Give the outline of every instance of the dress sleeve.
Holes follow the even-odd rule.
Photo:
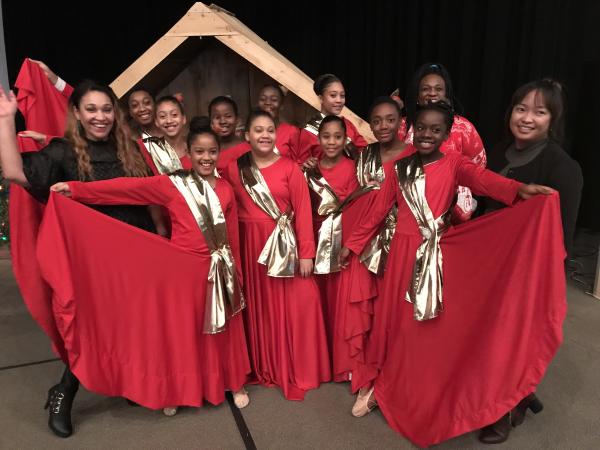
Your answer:
[[[373,196],[372,200],[365,210],[361,220],[359,220],[355,228],[351,233],[344,245],[357,255],[360,255],[366,245],[373,237],[380,227],[384,219],[395,203],[398,192],[398,183],[395,175],[387,176],[382,184],[379,192],[375,191],[365,195]]]
[[[348,128],[348,135],[352,141],[352,142],[358,149],[368,146],[368,142],[365,139],[359,132],[353,123],[346,119],[346,124]]]
[[[290,165],[289,174],[289,183],[290,199],[295,217],[295,228],[298,246],[298,252],[299,258],[304,259],[314,258],[316,251],[313,232],[312,215],[310,196],[307,183],[300,169],[295,165]]]
[[[314,136],[309,132],[301,128],[298,133],[298,142],[296,148],[296,160],[299,164],[303,164],[309,157],[314,156],[318,156],[316,149],[320,147],[314,143]]]
[[[137,141],[138,149],[150,171],[152,175],[159,175],[158,169],[156,167],[149,152],[147,151],[144,143],[141,137]]]
[[[175,187],[171,182],[166,175],[161,176],[138,178],[124,177],[107,180],[91,182],[69,182],[72,198],[82,203],[92,204],[113,205],[158,205],[165,206],[170,202],[177,191]]]
[[[573,239],[580,202],[583,185],[583,177],[581,169],[578,163],[573,160],[570,160],[554,166],[552,171],[545,182],[549,186],[558,191],[560,196],[560,206],[564,237],[564,243],[568,254],[571,252]]]
[[[243,278],[241,266],[240,239],[239,241],[239,227],[236,198],[233,189],[229,183],[224,180],[219,180],[224,186],[223,191],[227,191],[228,199],[229,199],[225,208],[224,212],[227,228],[228,238],[236,266],[236,270],[240,284],[241,286],[243,283]]]
[[[457,184],[463,186],[469,187],[476,195],[481,195],[490,197],[507,205],[512,205],[516,199],[518,188],[522,184],[516,181],[499,175],[476,164],[463,157],[457,159]]]

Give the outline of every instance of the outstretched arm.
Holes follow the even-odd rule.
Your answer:
[[[29,184],[23,170],[23,162],[17,145],[15,123],[15,116],[17,109],[17,102],[14,93],[11,91],[7,94],[0,85],[0,163],[5,178],[14,183],[27,187]]]

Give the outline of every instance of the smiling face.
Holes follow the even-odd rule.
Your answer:
[[[279,91],[273,87],[269,86],[265,86],[259,94],[258,107],[263,111],[267,112],[273,116],[273,118],[278,118],[280,109],[282,104],[282,100],[283,100]]]
[[[215,165],[219,154],[219,146],[214,136],[208,133],[201,133],[196,136],[190,144],[189,153],[193,170],[199,175],[203,177],[208,177],[214,174]]]
[[[419,113],[416,119],[414,129],[414,138],[413,145],[421,156],[432,157],[439,153],[439,149],[441,145],[448,137],[448,130],[444,114],[438,111],[429,110]]]
[[[383,143],[391,142],[395,137],[397,135],[400,124],[400,115],[397,108],[391,104],[383,103],[373,108],[370,119],[370,125],[374,135],[378,142]]]
[[[115,119],[115,108],[109,96],[102,92],[98,91],[89,91],[82,97],[78,106],[73,109],[74,115],[81,125],[87,138],[94,141],[101,141],[107,139],[113,127]]]
[[[532,90],[519,102],[513,107],[509,123],[510,130],[515,139],[515,144],[517,148],[522,148],[527,147],[548,137],[550,125],[552,117],[550,112],[546,106],[545,101],[542,94],[536,90]]]
[[[346,137],[345,131],[337,120],[329,122],[322,126],[318,136],[321,147],[325,156],[330,159],[334,159],[341,155],[345,145]]]
[[[150,126],[154,120],[155,105],[153,99],[148,92],[140,90],[132,92],[128,100],[129,113],[135,122],[144,127]]]
[[[345,91],[342,83],[338,81],[334,81],[325,88],[322,95],[318,95],[321,102],[321,112],[326,115],[339,115],[341,112],[345,104]]]
[[[237,116],[231,104],[223,102],[215,104],[211,107],[210,113],[211,129],[221,138],[226,138],[234,135],[236,130],[237,120]]]
[[[177,137],[182,133],[184,125],[186,124],[186,118],[183,114],[179,106],[171,101],[164,101],[157,106],[156,111],[156,124],[166,137],[173,138]]]
[[[249,125],[249,129],[245,133],[245,138],[250,144],[253,152],[261,156],[265,156],[272,152],[275,144],[276,132],[275,123],[271,117],[261,116],[257,116]]]
[[[417,102],[421,105],[424,105],[429,102],[435,102],[446,99],[446,86],[444,80],[440,75],[434,74],[428,74],[422,78],[419,84],[419,89]]]

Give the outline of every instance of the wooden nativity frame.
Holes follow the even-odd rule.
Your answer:
[[[175,25],[110,84],[119,99],[135,88],[151,85],[162,93],[183,92],[188,110],[188,91],[203,89],[201,78],[211,85],[211,97],[229,92],[214,92],[219,89],[216,83],[224,76],[246,77],[246,91],[232,96],[237,102],[239,97],[245,97],[241,106],[256,104],[252,99],[252,94],[258,95],[256,86],[262,81],[261,86],[272,79],[297,96],[298,100],[295,109],[296,122],[300,122],[300,117],[306,120],[320,109],[320,101],[313,91],[313,80],[230,13],[215,5],[208,6],[198,1]],[[367,122],[345,107],[341,114],[351,121],[368,141],[373,142],[374,138]],[[228,65],[214,59],[217,51],[223,54],[223,50],[238,61],[237,66]],[[206,114],[207,97],[194,104],[196,114]],[[218,50],[203,37],[214,38],[230,50],[225,50],[221,45]],[[212,47],[212,54],[194,65],[189,62],[205,51],[210,55]],[[230,79],[230,90],[238,89],[237,84],[242,84]],[[241,60],[248,68],[240,70]]]

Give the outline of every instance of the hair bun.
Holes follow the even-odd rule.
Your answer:
[[[210,118],[207,116],[194,116],[190,121],[189,126],[190,132],[198,133],[211,130],[210,122]]]

